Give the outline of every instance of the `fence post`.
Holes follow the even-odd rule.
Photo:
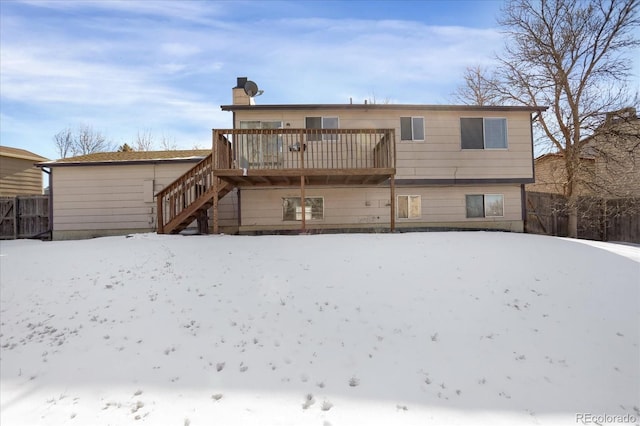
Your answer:
[[[16,197],[14,197],[13,214],[13,238],[16,239],[18,238],[18,220],[19,216],[18,213],[19,203],[19,199],[16,195]]]

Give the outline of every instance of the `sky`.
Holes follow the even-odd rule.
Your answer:
[[[117,145],[133,142],[138,134],[151,134],[158,148],[163,138],[183,149],[210,147],[211,128],[232,128],[232,113],[221,111],[220,106],[231,104],[231,90],[238,77],[248,77],[265,92],[255,100],[260,104],[301,103],[346,103],[375,99],[401,104],[450,104],[467,66],[490,65],[504,43],[496,23],[502,1],[197,1],[30,1],[4,0],[0,2],[0,144],[26,149],[51,159],[58,158],[52,137],[62,129],[91,126]]]

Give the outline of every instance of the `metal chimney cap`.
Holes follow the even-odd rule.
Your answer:
[[[246,83],[248,80],[248,78],[246,77],[237,77],[237,84],[235,88],[244,88]]]

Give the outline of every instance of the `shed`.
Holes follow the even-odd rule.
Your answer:
[[[177,150],[165,151],[104,152],[40,163],[39,167],[50,169],[50,195],[52,199],[52,236],[54,240],[87,238],[145,232],[152,232],[156,231],[157,209],[155,195],[166,186],[210,154],[210,150]],[[223,202],[223,223],[228,226],[237,225],[234,199],[237,195],[231,192]]]

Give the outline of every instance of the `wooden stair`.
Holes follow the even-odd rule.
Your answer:
[[[206,212],[213,204],[214,197],[221,199],[233,189],[232,185],[213,176],[212,169],[212,154],[209,155],[157,194],[157,234],[177,234],[183,230],[196,219],[200,221],[206,218]],[[213,178],[218,180],[217,190],[213,184]],[[199,223],[199,229],[206,228],[206,220],[204,224]]]

